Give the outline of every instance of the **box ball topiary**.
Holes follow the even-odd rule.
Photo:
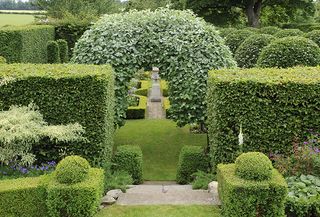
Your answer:
[[[252,180],[261,181],[270,179],[272,175],[272,172],[273,168],[272,163],[268,157],[262,153],[258,152],[250,152],[242,154],[235,160],[236,175],[244,179],[248,180]]]
[[[6,58],[5,58],[2,56],[0,56],[0,64],[4,64],[7,63]]]
[[[89,162],[85,159],[79,156],[68,156],[59,162],[55,170],[56,176],[57,181],[64,184],[72,184],[84,181],[88,176],[89,170],[91,168]]]
[[[256,33],[254,33],[248,30],[239,30],[232,32],[225,37],[225,42],[226,44],[230,49],[233,54],[235,54],[236,51],[243,41],[247,38]]]
[[[229,27],[231,28],[223,28],[219,29],[219,35],[224,38],[229,34],[238,30],[235,28]]]
[[[268,46],[263,49],[256,64],[260,67],[270,67],[287,68],[297,66],[317,66],[320,62],[320,49],[317,44],[309,39],[302,37],[287,37],[272,41]]]
[[[269,26],[267,27],[263,27],[259,29],[259,33],[264,34],[268,34],[273,35],[280,31],[281,31],[281,29],[277,27],[273,26]]]
[[[257,35],[253,35],[248,38],[240,45],[235,54],[235,60],[236,60],[239,67],[244,68],[253,68],[256,64],[260,54],[263,48],[267,46],[272,40],[277,39],[271,35],[263,34],[255,34]]]
[[[273,35],[278,38],[282,38],[292,36],[303,36],[304,34],[301,30],[297,29],[286,29],[282,30],[278,32],[275,34]]]
[[[314,42],[320,47],[320,30],[314,30],[305,34],[305,37],[313,41]]]

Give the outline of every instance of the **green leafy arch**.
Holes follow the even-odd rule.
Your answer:
[[[117,99],[116,114],[116,119],[119,124],[123,120],[127,106],[126,99],[128,88],[128,83],[136,71],[142,67],[155,66],[159,67],[162,78],[166,79],[169,84],[169,97],[171,104],[171,109],[172,119],[176,121],[178,125],[182,126],[189,123],[204,123],[206,116],[206,105],[205,100],[208,71],[213,68],[217,69],[225,67],[232,67],[236,65],[228,48],[224,44],[223,40],[213,26],[207,23],[202,19],[197,17],[190,11],[184,11],[165,9],[160,9],[152,12],[148,10],[142,11],[132,11],[120,14],[107,15],[102,18],[89,30],[85,32],[76,45],[72,62],[86,64],[111,64],[115,70],[116,78],[116,95]]]

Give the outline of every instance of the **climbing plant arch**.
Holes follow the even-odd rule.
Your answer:
[[[206,105],[205,101],[207,76],[208,70],[213,68],[234,67],[235,63],[229,50],[224,44],[223,40],[213,26],[209,24],[189,11],[183,11],[164,9],[160,9],[153,12],[148,10],[144,11],[132,11],[120,14],[107,15],[100,19],[90,30],[86,31],[77,43],[74,51],[74,55],[72,59],[73,63],[92,64],[111,64],[115,70],[116,78],[116,95],[117,99],[116,114],[116,119],[119,124],[123,120],[127,106],[126,99],[128,88],[128,84],[136,71],[143,67],[156,66],[160,68],[160,76],[169,82],[169,97],[171,104],[171,110],[172,118],[181,126],[190,123],[203,123],[205,119]]]

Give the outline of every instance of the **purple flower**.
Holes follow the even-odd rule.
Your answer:
[[[307,145],[309,143],[306,141],[302,143],[305,145]]]

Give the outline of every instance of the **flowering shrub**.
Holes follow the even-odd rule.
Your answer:
[[[55,161],[51,161],[49,162],[43,163],[39,165],[34,165],[25,167],[20,165],[11,164],[2,166],[0,166],[0,180],[3,179],[17,178],[24,177],[32,177],[50,173],[53,172],[56,166],[56,162]]]
[[[300,144],[294,141],[292,154],[289,156],[277,155],[273,155],[272,157],[275,163],[275,167],[285,176],[295,176],[303,174],[312,174],[320,177],[320,134],[310,130],[310,134],[305,141]]]

